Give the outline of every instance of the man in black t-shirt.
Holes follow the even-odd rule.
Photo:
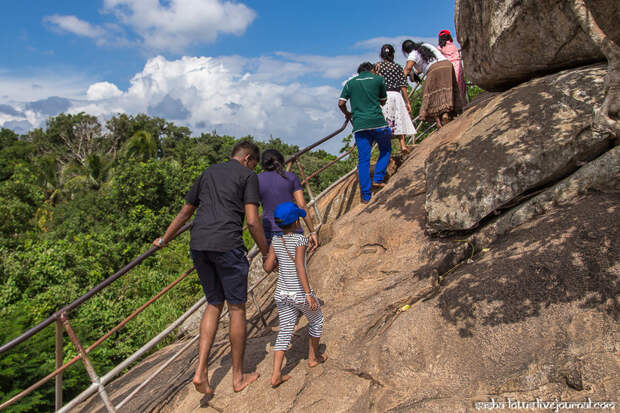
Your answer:
[[[237,393],[258,378],[258,373],[243,374],[243,363],[246,333],[245,305],[247,298],[247,282],[249,266],[242,237],[243,222],[245,217],[251,234],[263,256],[268,254],[267,244],[258,212],[260,200],[257,175],[253,171],[260,157],[259,149],[253,142],[243,141],[233,147],[231,159],[225,163],[213,165],[204,171],[185,196],[186,203],[161,238],[154,241],[155,246],[163,247],[196,211],[196,216],[191,230],[190,251],[208,303],[202,319],[200,333],[199,358],[193,383],[197,391],[209,395],[213,393],[208,380],[208,359],[211,347],[217,331],[219,317],[226,300],[230,316],[230,337],[232,356],[233,388]]]

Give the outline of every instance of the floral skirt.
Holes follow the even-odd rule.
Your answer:
[[[387,94],[388,98],[386,104],[382,106],[382,111],[388,125],[392,130],[393,136],[402,135],[415,135],[416,131],[402,96],[400,92],[388,91]]]

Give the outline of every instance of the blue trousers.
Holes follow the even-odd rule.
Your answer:
[[[373,181],[377,183],[383,182],[391,153],[391,136],[392,132],[389,126],[377,129],[355,132],[355,139],[358,150],[358,172],[362,199],[368,202],[371,198],[371,190],[370,167],[371,151],[373,142],[377,142],[380,153],[374,171]]]

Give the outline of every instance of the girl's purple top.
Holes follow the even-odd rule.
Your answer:
[[[283,202],[294,202],[293,193],[302,189],[301,184],[296,174],[286,171],[283,172],[286,177],[286,179],[275,171],[267,171],[258,174],[260,196],[263,209],[263,229],[267,232],[281,231],[281,228],[275,223],[273,213],[276,207]]]

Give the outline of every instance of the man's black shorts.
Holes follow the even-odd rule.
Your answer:
[[[229,304],[244,304],[247,300],[247,284],[249,267],[249,263],[246,257],[246,250],[243,246],[226,252],[222,252],[191,250],[191,254],[208,303],[216,305],[221,304],[226,300]]]

